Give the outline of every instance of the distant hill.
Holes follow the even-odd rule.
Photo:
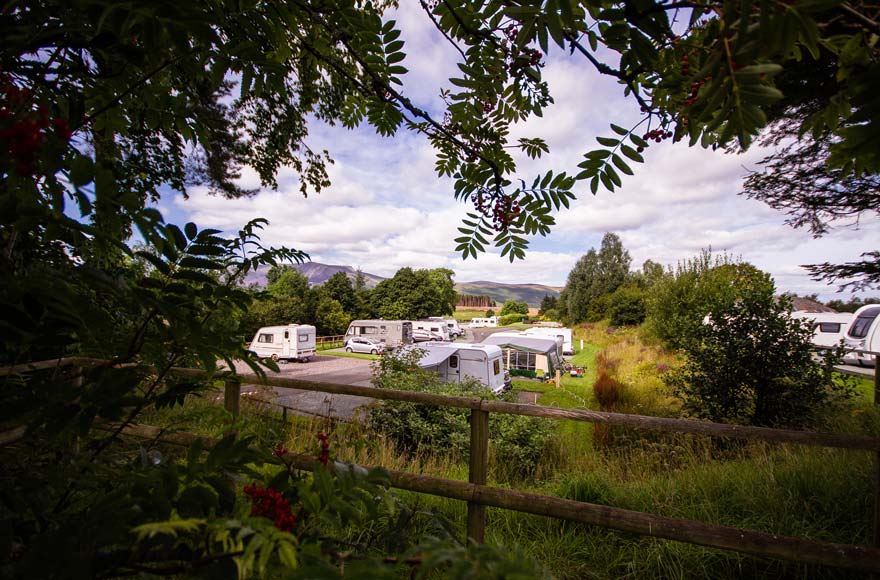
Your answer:
[[[491,297],[500,305],[509,299],[513,299],[526,302],[531,306],[537,307],[546,294],[557,298],[562,288],[537,284],[506,284],[487,281],[476,281],[459,283],[455,285],[456,291],[461,294],[480,295],[486,295]]]
[[[531,306],[538,307],[545,294],[557,297],[562,288],[535,284],[505,284],[488,281],[461,282],[455,285],[457,293],[476,295],[488,295],[500,305],[508,299],[512,298],[519,301],[525,301]],[[345,273],[350,279],[354,280],[357,274],[354,267],[342,265],[332,265],[315,262],[307,262],[302,264],[294,264],[295,268],[308,278],[310,285],[314,286],[325,283],[330,277],[339,272]],[[247,282],[266,286],[266,268],[248,276]],[[367,287],[371,288],[387,278],[362,271]]]
[[[357,276],[357,272],[352,266],[335,265],[331,265],[314,262],[307,262],[302,264],[295,264],[292,266],[307,277],[311,286],[319,285],[325,282],[336,273],[341,272],[345,273],[353,282]],[[263,286],[266,285],[266,271],[265,269],[248,276],[247,282],[252,283],[256,283]],[[368,288],[374,287],[385,278],[380,276],[364,272],[362,272]]]

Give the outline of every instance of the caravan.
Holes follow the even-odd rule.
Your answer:
[[[441,317],[430,317],[426,320],[432,321],[436,321],[445,322],[446,326],[447,326],[450,338],[452,340],[464,335],[464,331],[459,325],[457,320],[453,319],[445,319]]]
[[[853,313],[819,312],[795,311],[791,313],[791,317],[795,319],[804,319],[812,321],[814,333],[812,340],[813,345],[819,347],[832,348],[838,346],[845,337],[846,332],[850,325],[853,319]]]
[[[445,321],[441,319],[441,320],[412,321],[412,325],[414,336],[420,331],[427,334],[431,340],[438,340],[448,342],[452,340],[450,336],[449,329]]]
[[[422,368],[437,372],[446,383],[457,383],[468,378],[475,379],[497,394],[509,389],[511,385],[509,374],[504,369],[501,349],[496,346],[482,344],[430,342],[411,347],[423,353],[418,365]]]
[[[561,338],[563,343],[562,354],[567,355],[574,355],[572,336],[572,330],[569,328],[555,327],[534,327],[525,330],[524,333],[527,335],[556,338]]]
[[[286,326],[277,326],[263,327],[258,330],[250,344],[249,350],[259,357],[276,361],[293,361],[305,362],[315,355],[316,349],[316,328],[311,325],[290,324]]]
[[[860,307],[854,314],[852,322],[849,326],[845,336],[847,348],[859,351],[871,351],[876,352],[880,351],[880,304],[873,304]],[[855,352],[849,356],[860,366],[867,364],[871,365],[875,364],[875,355]]]
[[[413,327],[411,321],[395,320],[358,320],[352,321],[345,335],[346,342],[353,337],[363,337],[377,340],[390,348],[413,343]]]

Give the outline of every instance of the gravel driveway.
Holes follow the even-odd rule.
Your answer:
[[[307,363],[296,363],[280,364],[278,373],[267,370],[267,376],[275,376],[321,382],[370,387],[372,378],[371,361],[367,360],[319,355]],[[309,416],[318,416],[349,420],[357,418],[359,409],[373,402],[373,398],[347,395],[338,395],[297,389],[272,387],[274,402],[290,408],[293,413]],[[242,384],[242,394],[264,392],[265,387],[251,384]],[[236,363],[237,372],[250,373],[250,369],[242,363]]]

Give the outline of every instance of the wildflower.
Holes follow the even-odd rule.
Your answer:
[[[244,487],[244,493],[250,497],[252,502],[251,516],[262,517],[272,520],[276,528],[280,530],[291,532],[297,520],[296,515],[292,513],[289,501],[283,497],[281,493],[274,489],[261,487],[256,484],[249,484]]]

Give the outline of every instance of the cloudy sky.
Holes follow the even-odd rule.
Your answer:
[[[313,124],[309,144],[314,150],[328,149],[336,163],[330,167],[332,186],[320,194],[302,198],[297,177],[291,170],[280,174],[278,191],[264,190],[252,198],[232,201],[212,196],[200,188],[191,189],[188,200],[179,193],[166,194],[159,207],[170,222],[194,221],[201,226],[233,231],[252,218],[265,217],[271,221],[263,241],[305,250],[315,262],[349,265],[387,277],[403,266],[453,268],[458,281],[490,280],[498,282],[562,285],[575,260],[592,247],[598,247],[604,231],[618,232],[637,266],[648,258],[671,266],[707,247],[727,251],[772,273],[781,290],[832,297],[836,288],[811,281],[799,265],[824,261],[839,262],[858,259],[860,253],[875,248],[880,240],[880,219],[862,220],[858,227],[840,227],[819,240],[784,224],[785,216],[763,204],[737,196],[743,177],[763,155],[758,149],[743,155],[728,155],[666,142],[648,148],[645,163],[614,193],[590,194],[587,184],[579,186],[573,208],[559,212],[551,235],[533,240],[525,260],[511,264],[493,252],[464,262],[453,249],[459,223],[468,208],[453,199],[451,180],[436,178],[433,151],[423,137],[402,131],[392,138],[382,138],[367,126],[354,131]],[[556,51],[547,56],[544,75],[555,101],[542,117],[516,127],[513,136],[540,136],[550,144],[550,154],[539,161],[517,158],[520,175],[528,179],[548,169],[572,171],[600,135],[610,135],[609,121],[623,126],[637,118],[638,110],[613,80],[599,75],[581,59]],[[405,2],[396,16],[406,42],[405,92],[419,105],[431,111],[439,111],[439,91],[455,73],[455,51],[443,40],[414,2]],[[246,169],[241,177],[244,187],[260,187],[254,172]]]

